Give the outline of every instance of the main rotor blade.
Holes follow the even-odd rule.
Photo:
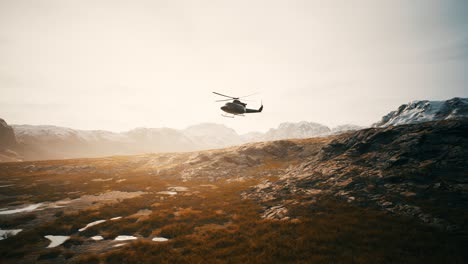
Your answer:
[[[217,100],[214,102],[222,102],[227,101],[231,101],[234,99],[220,99],[222,100]],[[254,100],[244,99],[242,99],[242,101],[247,102],[254,102]]]
[[[238,97],[234,97],[222,94],[216,92],[212,92],[215,94],[226,97],[234,99],[240,99]]]
[[[260,93],[258,92],[244,96],[239,97],[239,98],[243,98],[247,97],[258,94]]]

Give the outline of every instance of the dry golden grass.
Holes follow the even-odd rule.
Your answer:
[[[279,177],[273,173],[290,165],[277,159],[268,159],[259,167],[252,168],[248,173],[252,175],[262,172],[260,178],[237,181],[198,179],[184,182],[167,171],[153,176],[154,169],[135,165],[140,163],[136,157],[115,157],[103,159],[88,159],[26,163],[12,163],[0,165],[0,180],[18,179],[19,188],[4,191],[5,197],[0,200],[2,207],[18,201],[16,197],[21,197],[21,203],[28,203],[60,200],[70,197],[70,193],[79,192],[78,196],[113,191],[146,191],[144,195],[110,204],[97,203],[91,207],[78,210],[68,207],[56,209],[45,219],[40,211],[0,220],[0,228],[25,226],[25,230],[16,236],[0,241],[0,262],[14,263],[31,261],[85,263],[466,263],[468,257],[465,249],[468,241],[465,234],[444,232],[435,228],[419,224],[412,220],[394,216],[378,211],[355,206],[324,196],[312,204],[296,205],[291,204],[288,209],[293,221],[276,221],[260,219],[262,207],[253,201],[241,199],[241,193],[253,185],[265,179],[273,180]],[[72,235],[71,239],[58,248],[46,249],[48,242],[43,236],[50,235]],[[118,248],[112,248],[109,241],[119,235],[134,235],[140,239]],[[90,166],[96,168],[89,171],[56,172],[55,168],[61,169],[65,166]],[[157,194],[172,186],[188,187],[188,192],[180,192],[174,196]],[[77,231],[86,224],[101,219],[109,220],[81,232]],[[50,168],[30,172],[20,168],[29,164]],[[141,210],[152,210],[146,217],[128,217]],[[150,241],[153,236],[161,236],[171,239],[167,242],[159,243]],[[105,240],[98,243],[89,239],[93,235],[102,235]],[[112,181],[92,182],[97,178],[106,179],[113,177]],[[120,220],[112,221],[108,219],[122,215]],[[181,172],[181,168],[175,168],[171,173]],[[29,226],[33,221],[40,221],[35,226]],[[317,145],[326,139],[317,139]],[[67,181],[65,185],[55,185]],[[116,181],[125,178],[124,182]]]

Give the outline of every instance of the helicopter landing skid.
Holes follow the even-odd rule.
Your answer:
[[[230,118],[235,118],[235,116],[243,116],[244,118],[244,115],[233,115],[235,114],[230,115],[222,114],[223,117]]]

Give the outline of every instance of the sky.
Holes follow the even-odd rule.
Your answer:
[[[234,1],[212,0],[153,0],[149,1],[137,0],[120,1],[112,0],[0,0],[0,116],[10,124],[45,124],[75,128],[123,131],[139,127],[167,127],[181,129],[194,124],[209,122],[223,124],[241,133],[267,130],[285,122],[311,121],[334,127],[343,124],[370,125],[400,105],[415,100],[444,100],[456,97],[468,97],[468,0],[392,0],[344,1],[238,0]],[[264,109],[262,113],[233,118],[221,117],[221,104],[213,101],[220,99],[213,91],[234,96],[260,93],[249,98],[248,107],[258,108],[263,101]]]

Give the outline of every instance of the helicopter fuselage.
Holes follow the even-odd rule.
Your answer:
[[[231,114],[238,115],[244,114],[246,111],[246,109],[244,105],[237,103],[232,102],[228,102],[223,106],[221,108],[223,111]]]
[[[256,109],[250,109],[246,108],[246,104],[241,102],[238,100],[234,100],[233,102],[229,102],[222,106],[221,109],[222,110],[227,113],[235,115],[242,115],[246,113],[258,113],[262,112],[263,108],[263,104],[258,110]]]

